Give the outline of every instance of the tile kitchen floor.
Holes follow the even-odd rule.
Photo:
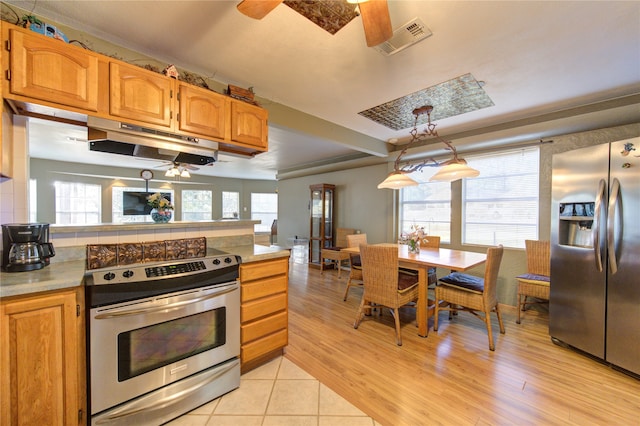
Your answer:
[[[379,426],[379,424],[300,368],[285,358],[280,357],[241,376],[241,383],[239,388],[168,423],[167,426],[199,426],[203,425],[230,426],[329,426],[333,425],[348,426]]]

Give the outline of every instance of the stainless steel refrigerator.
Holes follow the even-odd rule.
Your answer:
[[[634,374],[640,375],[640,137],[561,153],[553,156],[551,229],[551,272],[549,332],[555,342],[569,345]]]

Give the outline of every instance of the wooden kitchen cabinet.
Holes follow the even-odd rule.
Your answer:
[[[178,130],[196,134],[215,139],[224,139],[226,134],[227,124],[226,116],[229,110],[229,98],[223,95],[218,94],[212,91],[182,83],[180,83],[178,100],[179,104]]]
[[[195,86],[150,70],[118,60],[3,22],[2,27],[4,46],[2,62],[5,72],[2,97],[9,99],[13,108],[24,113],[80,122],[90,115],[150,128],[159,131],[203,138],[218,142],[220,151],[249,157],[268,150],[268,110],[201,87]]]
[[[241,360],[243,372],[256,367],[278,355],[282,354],[284,348],[288,343],[288,275],[289,261],[288,257],[258,262],[253,262],[240,265],[241,297]]]
[[[20,29],[10,29],[8,42],[5,47],[9,52],[10,71],[6,74],[9,81],[9,89],[5,96],[17,95],[19,100],[23,97],[49,102],[54,105],[74,107],[89,112],[97,112],[98,106],[99,56],[94,53],[69,44]]]
[[[86,391],[84,367],[84,335],[82,289],[71,289],[5,299],[0,302],[0,333],[1,400],[0,423],[4,425],[74,425],[86,423]]]
[[[110,91],[109,113],[128,122],[134,121],[163,126],[172,129],[172,108],[174,85],[174,80],[163,75],[135,66],[115,61],[110,63],[109,87]]]
[[[264,109],[248,103],[231,99],[231,140],[247,146],[257,148],[261,151],[268,151],[268,112]]]
[[[335,217],[335,210],[334,206],[335,196],[335,185],[327,184],[315,184],[310,186],[310,228],[309,251],[309,265],[315,267],[320,267],[324,260],[322,257],[322,250],[333,245],[333,241]]]
[[[13,130],[12,117],[10,111],[5,108],[4,101],[0,97],[0,181],[4,178],[11,178],[13,175],[13,163],[12,159],[13,145],[13,136],[12,134]]]

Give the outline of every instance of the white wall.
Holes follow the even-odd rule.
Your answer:
[[[388,174],[386,164],[378,165],[284,180],[278,182],[279,203],[278,240],[280,244],[285,244],[287,239],[295,236],[308,238],[310,229],[310,185],[325,183],[335,185],[335,221],[334,228],[342,227],[358,229],[363,233],[367,234],[368,241],[373,243],[390,241],[394,238],[388,226],[388,218],[393,217],[393,194],[391,190],[377,190],[377,186]]]

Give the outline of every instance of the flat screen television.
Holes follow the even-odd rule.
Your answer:
[[[125,191],[123,194],[123,215],[149,215],[152,209],[152,208],[147,202],[147,197],[148,197],[156,192],[147,192]],[[167,200],[171,201],[171,193],[161,192],[161,195]]]

